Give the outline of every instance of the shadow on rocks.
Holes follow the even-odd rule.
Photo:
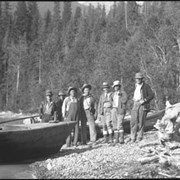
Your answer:
[[[51,159],[55,159],[59,157],[66,156],[64,155],[69,155],[74,153],[79,154],[84,152],[89,151],[100,148],[101,146],[102,148],[102,145],[98,144],[94,146],[88,145],[81,145],[76,147],[64,148],[59,151],[59,152],[55,154],[50,156],[49,158]]]

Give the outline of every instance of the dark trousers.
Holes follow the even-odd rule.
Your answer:
[[[78,107],[77,103],[71,103],[70,108],[69,106],[69,110],[65,119],[65,121],[75,121],[78,123],[75,126],[75,127],[69,135],[66,140],[66,143],[67,147],[71,146],[71,142],[73,142],[73,145],[77,145],[78,140],[79,128],[79,118]]]
[[[85,113],[85,111],[82,112],[81,123],[81,143],[85,145],[87,142],[87,121]]]
[[[72,130],[71,134],[67,137],[66,142],[67,147],[70,147],[72,142],[74,144],[72,145],[77,145],[78,140],[79,128],[79,120],[76,125],[75,124],[75,128]]]
[[[48,121],[53,120],[53,117],[51,115],[47,114],[43,114],[42,117],[42,122],[50,122]]]
[[[138,139],[142,139],[143,137],[144,129],[144,125],[147,114],[147,111],[144,111],[144,109],[142,105],[138,102],[134,102],[134,103],[131,113],[131,120],[130,124],[131,128],[131,138],[132,140],[136,140],[136,136]],[[138,136],[137,134],[138,132]]]

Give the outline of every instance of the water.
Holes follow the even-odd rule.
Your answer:
[[[9,164],[5,165],[0,165],[0,179],[36,179],[36,178],[33,174],[33,172],[30,166],[28,165],[30,164]]]
[[[33,172],[31,168],[28,163],[24,164],[10,164],[0,165],[0,179],[36,179],[36,178],[33,174]],[[0,121],[2,120],[16,118],[16,117],[18,118],[22,116],[22,114],[16,114],[12,112],[8,111],[9,112],[0,112]],[[10,124],[16,123],[17,124],[21,122],[17,121],[15,122],[10,122]]]

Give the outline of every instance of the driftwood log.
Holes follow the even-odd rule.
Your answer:
[[[157,155],[153,155],[155,156],[147,157],[143,157],[137,160],[142,164],[153,163],[158,162],[159,158]]]

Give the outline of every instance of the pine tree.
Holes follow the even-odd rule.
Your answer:
[[[39,34],[38,31],[39,33],[39,25],[40,15],[37,3],[36,1],[31,1],[33,2],[28,2],[28,18],[27,33],[27,38],[28,42],[31,42],[38,38]]]
[[[3,23],[2,10],[2,1],[0,1],[0,50],[1,48],[3,36]]]
[[[62,29],[62,25],[61,12],[60,2],[59,1],[55,1],[54,3],[54,7],[53,22],[53,26],[54,30],[58,33],[60,33]]]
[[[0,1],[0,19],[2,16],[2,1]]]
[[[74,33],[77,34],[79,25],[80,23],[80,19],[82,16],[81,8],[79,7],[77,7],[75,12],[74,19]]]
[[[15,12],[15,14],[16,20],[15,25],[17,36],[17,37],[20,36],[22,36],[20,37],[24,36],[27,30],[27,11],[26,2],[24,1],[19,1],[17,4],[17,8]]]
[[[63,16],[63,26],[65,29],[67,25],[71,18],[72,13],[71,8],[71,1],[64,1]]]
[[[51,32],[52,26],[51,28],[52,18],[51,12],[48,8],[48,10],[45,14],[44,23],[44,33],[47,34]]]

